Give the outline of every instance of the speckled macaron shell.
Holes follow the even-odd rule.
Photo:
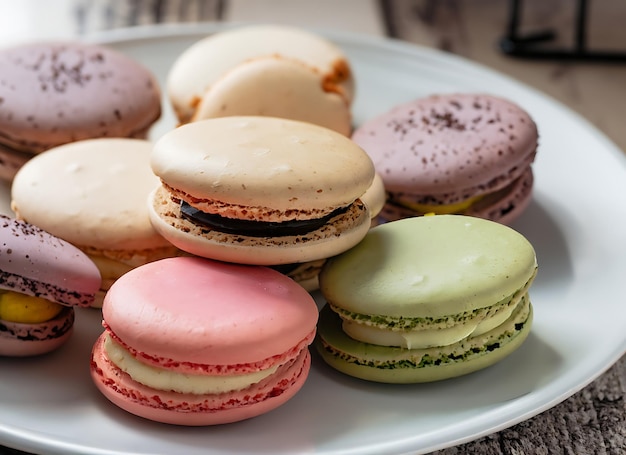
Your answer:
[[[278,222],[287,220],[286,214],[327,212],[331,209],[350,206],[348,211],[312,232],[298,236],[254,237],[224,233],[196,225],[180,216],[178,205],[164,187],[157,189],[150,198],[150,213],[153,225],[167,239],[182,250],[201,256],[232,262],[269,265],[303,262],[329,257],[353,246],[365,235],[370,223],[369,209],[358,198],[369,189],[374,177],[374,169],[368,156],[348,138],[328,129],[304,122],[268,117],[224,117],[186,124],[166,134],[156,142],[152,155],[152,168],[166,186],[176,189],[176,196],[194,205],[203,201],[220,201],[220,210],[245,212],[249,219]]]
[[[325,91],[320,81],[319,72],[297,60],[274,56],[253,59],[235,67],[214,83],[204,94],[191,121],[234,115],[259,115],[284,118],[303,121],[326,127],[347,136],[351,134],[352,129],[350,105],[344,95],[335,91]]]
[[[38,42],[7,48],[0,52],[0,72],[2,76],[0,87],[0,134],[2,144],[18,150],[37,153],[58,145],[78,140],[97,137],[145,137],[150,126],[159,118],[161,111],[160,89],[156,80],[147,69],[128,57],[114,50],[99,45],[73,42]]]
[[[421,98],[395,107],[383,114],[366,122],[354,132],[352,139],[363,147],[372,158],[377,171],[383,179],[385,188],[397,202],[429,204],[454,204],[469,198],[495,192],[507,186],[527,173],[535,157],[538,140],[537,127],[527,112],[512,102],[492,95],[455,93]],[[529,190],[523,199],[531,196]]]
[[[529,166],[526,171],[518,178],[509,185],[493,193],[486,195],[478,201],[474,203],[469,207],[463,210],[463,215],[473,216],[499,222],[503,224],[509,225],[523,213],[531,202],[534,179],[533,170]],[[378,219],[382,222],[388,222],[416,216],[416,210],[397,204],[390,203],[384,205],[379,212]]]
[[[100,274],[94,263],[81,251],[66,241],[62,240],[35,226],[0,214],[0,288],[33,296],[41,297],[64,305],[81,306],[85,307],[91,304],[100,285]]]
[[[337,216],[321,227],[308,233],[294,236],[258,237],[222,232],[198,225],[180,216],[180,204],[173,202],[169,193],[162,187],[154,191],[149,198],[149,213],[152,224],[161,235],[182,251],[202,257],[241,264],[265,265],[269,266],[296,263],[303,263],[331,257],[356,245],[365,235],[370,227],[371,219],[368,208],[360,200],[351,205],[350,210],[341,216]]]
[[[188,122],[192,117],[196,107],[208,89],[227,72],[246,61],[260,57],[276,55],[298,60],[318,72],[320,84],[330,91],[339,91],[351,104],[354,94],[354,82],[348,61],[343,51],[331,42],[313,33],[293,27],[274,25],[252,25],[233,28],[207,37],[197,42],[180,55],[173,65],[168,75],[167,86],[168,95],[181,122]]]
[[[353,340],[343,331],[341,318],[326,305],[321,311],[315,347],[322,358],[327,364],[338,371],[353,377],[368,381],[393,384],[425,383],[439,381],[466,375],[489,367],[505,359],[522,345],[530,333],[534,316],[531,304],[525,308],[525,313],[504,323],[503,327],[499,327],[479,337],[459,342],[445,348],[411,349],[378,346]],[[454,361],[447,360],[456,355],[464,356],[462,360]],[[387,364],[387,367],[377,367],[376,363]],[[396,364],[400,367],[390,367]]]
[[[310,370],[311,356],[308,351],[302,353],[298,359],[277,377],[266,380],[248,389],[216,395],[201,395],[162,391],[157,391],[134,380],[109,361],[103,348],[103,335],[96,342],[93,349],[91,375],[95,385],[102,394],[115,405],[132,414],[150,420],[162,423],[186,426],[203,426],[228,424],[256,417],[274,410],[292,399],[305,384]]]
[[[523,235],[509,227],[488,220],[460,215],[437,215],[400,220],[374,227],[357,246],[342,254],[328,260],[320,275],[320,289],[327,301],[340,308],[361,314],[432,318],[458,314],[490,306],[521,289],[535,273],[537,266],[534,248]]]
[[[68,307],[62,310],[55,318],[44,322],[31,324],[0,320],[0,356],[15,357],[27,357],[45,354],[53,351],[59,348],[69,340],[72,335],[75,318],[74,308]]]
[[[35,157],[22,167],[13,181],[11,189],[12,207],[18,217],[39,226],[53,234],[84,249],[137,252],[144,250],[172,247],[169,243],[155,231],[150,222],[145,201],[151,191],[159,185],[159,179],[152,173],[149,162],[152,145],[148,140],[121,138],[101,138],[81,141],[57,147]]]
[[[210,425],[227,423],[254,417],[272,410],[290,400],[306,381],[310,366],[308,344],[312,342],[318,316],[317,306],[311,295],[290,279],[269,268],[221,263],[194,257],[178,257],[159,261],[134,269],[116,282],[107,295],[103,309],[103,319],[110,332],[140,360],[167,370],[198,375],[231,375],[264,370],[274,365],[280,365],[275,373],[245,389],[215,394],[196,394],[157,390],[136,381],[127,373],[123,372],[108,359],[100,338],[94,345],[91,373],[96,386],[110,401],[129,412],[151,420],[182,425]]]

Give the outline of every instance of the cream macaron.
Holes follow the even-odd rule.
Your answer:
[[[181,249],[195,255],[236,263],[267,265],[302,263],[330,257],[358,244],[370,227],[369,208],[359,199],[371,185],[374,178],[373,164],[365,152],[348,138],[329,129],[308,123],[271,117],[224,117],[186,124],[165,134],[155,143],[151,160],[153,170],[163,184],[152,193],[150,205],[150,214],[153,225],[166,238]]]
[[[149,162],[152,145],[148,140],[120,138],[101,138],[75,142],[57,147],[37,156],[25,164],[15,176],[11,188],[12,208],[18,218],[29,222],[73,244],[85,252],[97,264],[102,276],[102,287],[94,306],[101,306],[103,294],[118,277],[135,267],[159,259],[178,254],[178,250],[166,240],[151,226],[145,201],[148,195],[159,183],[159,179],[152,173]]]
[[[354,97],[354,80],[348,58],[338,46],[319,35],[294,27],[271,25],[253,25],[233,28],[207,37],[194,44],[182,53],[171,67],[166,84],[168,95],[180,123],[226,115],[267,115],[317,123],[348,135],[351,128],[350,108]]]

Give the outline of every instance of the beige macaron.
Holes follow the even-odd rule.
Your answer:
[[[168,95],[180,124],[217,115],[266,115],[264,111],[272,111],[271,115],[305,121],[323,118],[323,113],[333,108],[339,110],[341,114],[332,129],[342,132],[346,130],[346,117],[354,97],[354,81],[351,68],[346,55],[338,46],[321,36],[295,27],[272,25],[255,25],[233,28],[207,37],[197,42],[183,52],[173,64],[167,78],[166,86]],[[252,94],[252,99],[244,100],[243,92]],[[306,111],[305,107],[314,111],[315,116]],[[225,113],[219,113],[225,103]]]
[[[93,306],[101,306],[103,294],[118,277],[135,267],[161,258],[177,255],[178,251],[153,228],[148,215],[146,199],[151,191],[159,185],[159,180],[152,172],[148,161],[152,147],[148,140],[121,138],[100,138],[76,142],[53,148],[27,162],[17,173],[11,187],[11,206],[17,217],[41,228],[48,232],[73,244],[82,250],[97,264],[102,276],[102,289]]]
[[[338,91],[328,90],[320,83],[320,73],[298,60],[275,56],[257,58],[236,66],[213,84],[211,88],[205,92],[193,116],[192,121],[226,116],[243,115],[270,116],[305,121],[332,129],[348,137],[352,130],[350,105],[344,95]]]
[[[150,209],[152,223],[163,236],[188,253],[229,262],[268,265],[302,263],[330,257],[353,246],[363,238],[370,226],[369,208],[360,199],[370,186],[374,178],[373,164],[366,153],[347,137],[328,129],[308,123],[272,117],[246,117],[232,116],[189,123],[167,133],[155,143],[151,161],[153,170],[163,183],[152,195]]]

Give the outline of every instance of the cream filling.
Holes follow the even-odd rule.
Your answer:
[[[383,346],[397,346],[408,349],[423,349],[433,347],[452,345],[462,340],[483,334],[502,324],[511,316],[517,305],[511,305],[497,312],[491,316],[483,319],[476,318],[454,326],[446,328],[407,330],[391,330],[357,323],[353,320],[343,320],[342,329],[349,337],[362,342]]]
[[[277,364],[263,371],[246,374],[221,376],[217,375],[198,375],[178,373],[145,364],[135,359],[127,350],[107,336],[104,344],[104,348],[110,361],[127,374],[135,381],[153,389],[200,395],[225,393],[244,389],[259,382],[275,373],[278,368]]]

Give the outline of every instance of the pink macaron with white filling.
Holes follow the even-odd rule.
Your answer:
[[[92,377],[97,387],[112,403],[129,412],[148,419],[165,423],[194,426],[220,424],[244,420],[267,412],[285,403],[303,386],[310,368],[309,345],[314,337],[318,314],[316,303],[303,288],[282,274],[266,267],[229,264],[196,257],[178,257],[158,261],[136,268],[117,280],[106,295],[103,307],[103,323],[105,330],[94,345],[91,366]]]

